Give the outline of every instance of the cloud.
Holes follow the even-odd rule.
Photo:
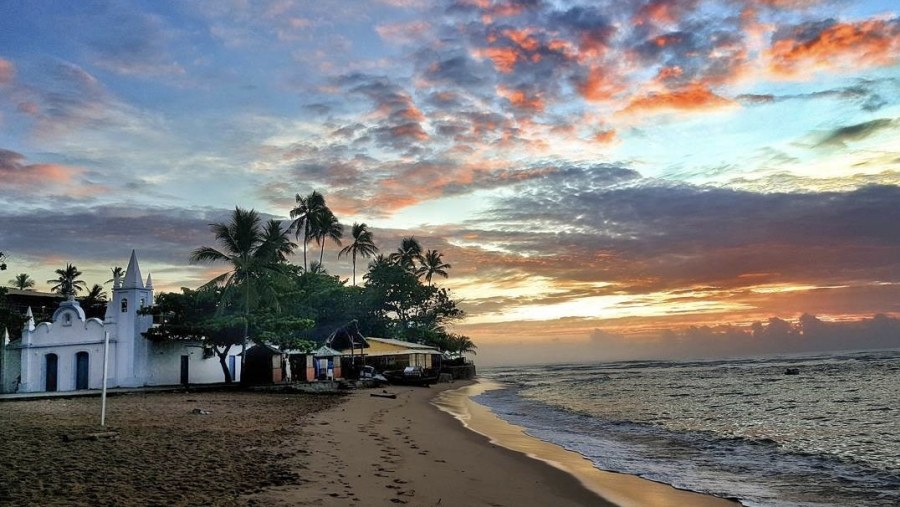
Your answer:
[[[601,144],[605,144],[612,143],[616,138],[616,132],[614,129],[610,129],[597,132],[594,136],[594,140]]]
[[[78,198],[87,197],[98,194],[106,190],[105,186],[92,184],[83,178],[85,171],[79,168],[53,163],[27,164],[25,155],[9,150],[0,149],[0,180],[4,183],[0,190],[0,196],[23,203],[37,196],[51,195]]]
[[[832,20],[813,22],[784,28],[774,35],[768,54],[770,70],[777,75],[789,77],[804,77],[814,70],[831,70],[845,68],[858,68],[894,65],[897,61],[900,54],[900,17],[891,19],[873,19],[857,22],[839,22]]]
[[[886,129],[892,128],[895,124],[895,120],[885,118],[881,118],[857,124],[841,127],[829,133],[819,142],[818,146],[846,147],[847,142],[862,140]]]
[[[871,317],[842,322],[828,322],[809,314],[803,314],[794,322],[773,316],[764,322],[756,322],[749,326],[722,324],[710,326],[699,326],[676,330],[666,330],[646,336],[630,336],[598,330],[592,333],[590,347],[596,347],[617,358],[708,358],[758,355],[763,354],[850,350],[873,350],[891,349],[900,346],[900,320],[880,313]]]
[[[420,20],[386,24],[377,25],[375,29],[381,38],[389,42],[400,44],[406,44],[418,41],[424,37],[433,28],[430,22]]]
[[[0,58],[0,85],[6,84],[12,82],[15,75],[15,68],[12,62],[6,59]]]
[[[673,111],[694,111],[711,110],[734,107],[738,105],[735,101],[719,96],[703,85],[694,84],[678,90],[659,92],[633,98],[623,110],[624,113],[634,114]]]
[[[770,273],[770,280],[793,281],[819,280],[837,283],[893,279],[891,273],[900,268],[900,232],[890,224],[900,223],[900,186],[873,185],[846,191],[790,193],[762,193],[646,180],[627,168],[612,165],[591,167],[565,166],[515,187],[514,197],[505,198],[472,227],[485,243],[513,258],[519,255],[541,259],[542,264],[529,266],[537,275],[553,272],[556,279],[607,280],[625,290],[648,291],[696,285],[742,286],[741,274]]]
[[[537,112],[543,112],[545,105],[539,94],[529,94],[526,90],[505,88],[504,86],[498,86],[497,91],[498,95],[506,99],[514,108],[532,113]]]

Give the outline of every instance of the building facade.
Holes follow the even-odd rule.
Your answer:
[[[59,304],[50,321],[35,324],[30,307],[25,315],[28,319],[19,340],[11,341],[5,336],[0,351],[0,392],[43,392],[100,389],[102,385],[105,343],[108,334],[108,348],[107,387],[134,387],[224,382],[224,374],[218,359],[205,353],[200,342],[152,342],[142,335],[152,326],[152,316],[141,314],[140,309],[153,303],[152,277],[143,280],[135,252],[132,252],[124,278],[115,280],[111,298],[103,319],[86,317],[78,302],[71,298]],[[240,378],[239,350],[232,350],[226,360],[235,381]]]

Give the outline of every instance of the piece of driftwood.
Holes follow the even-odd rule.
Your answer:
[[[119,432],[107,431],[105,432],[95,432],[80,434],[68,434],[63,436],[63,441],[68,442],[80,440],[86,440],[115,439],[119,438]]]
[[[397,395],[396,394],[388,393],[371,393],[370,396],[383,398],[396,399]]]

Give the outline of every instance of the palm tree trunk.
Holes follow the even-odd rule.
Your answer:
[[[245,289],[244,330],[242,342],[241,367],[241,379],[243,376],[246,357],[247,344],[249,336],[249,281],[245,280]]]
[[[325,241],[324,237],[321,244],[320,255],[320,268],[322,265],[323,261],[324,249]]]
[[[353,285],[356,286],[356,252],[354,251],[352,256],[353,272]]]

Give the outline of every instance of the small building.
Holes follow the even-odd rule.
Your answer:
[[[275,346],[267,344],[255,344],[246,350],[245,358],[243,382],[252,385],[263,385],[284,383],[289,381],[287,359],[287,355]]]
[[[337,348],[342,345],[346,347],[349,342],[344,338],[337,338],[325,343],[338,349],[345,358],[352,354],[361,359],[357,362],[373,367],[378,371],[401,370],[409,366],[418,366],[425,370],[439,371],[441,367],[441,360],[442,354],[440,350],[432,346],[392,339],[369,337],[360,337],[352,342],[353,348]]]
[[[171,341],[156,343],[142,336],[153,324],[151,315],[145,315],[139,310],[153,302],[153,289],[151,276],[143,281],[135,252],[133,250],[124,278],[115,280],[111,298],[103,318],[88,318],[78,302],[71,297],[59,304],[49,321],[36,323],[30,306],[26,311],[27,320],[17,341],[4,339],[0,351],[0,392],[33,392],[70,391],[102,388],[104,345],[109,337],[107,387],[133,387],[224,382],[224,376],[219,360],[206,354],[202,343],[193,341]],[[239,350],[230,351],[227,363],[234,379],[240,378],[240,362],[235,359]]]

